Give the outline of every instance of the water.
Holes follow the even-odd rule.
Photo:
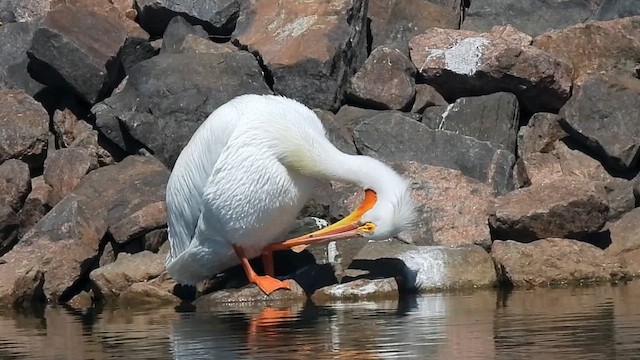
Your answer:
[[[80,310],[63,307],[47,307],[42,315],[22,314],[11,311],[0,312],[0,359],[317,359],[394,359],[398,358],[447,359],[640,359],[640,281],[626,285],[563,289],[542,289],[504,293],[489,290],[463,294],[435,294],[395,301],[317,306],[302,304],[281,308],[226,306],[211,312],[186,312],[168,308],[140,311],[131,311],[122,309]]]

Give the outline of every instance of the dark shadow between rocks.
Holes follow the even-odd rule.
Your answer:
[[[612,243],[611,234],[609,230],[605,230],[600,232],[588,235],[583,239],[583,241],[593,245],[603,250],[609,247]]]

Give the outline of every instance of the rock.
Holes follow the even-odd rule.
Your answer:
[[[204,39],[208,39],[208,33],[200,26],[191,26],[182,16],[175,16],[168,24],[163,36],[162,46],[160,52],[161,54],[170,53],[179,53],[186,36],[191,35],[195,35]]]
[[[473,1],[472,0],[461,28],[481,32],[489,32],[495,25],[503,25],[514,24],[519,30],[532,36],[556,29],[562,29],[583,22],[593,14],[588,1],[582,0],[537,0],[531,1],[505,0],[490,0],[488,1]]]
[[[568,145],[561,141],[554,143],[552,153],[559,161],[564,176],[576,177],[596,181],[605,182],[609,181],[611,177],[600,163],[596,160],[585,154],[579,150],[570,148]]]
[[[515,241],[494,241],[492,247],[491,254],[498,267],[500,280],[522,287],[574,284],[609,281],[621,275],[621,265],[607,255],[600,249],[590,244],[570,239],[549,238],[535,241],[526,245]]]
[[[44,274],[38,267],[33,267],[24,272],[19,274],[13,284],[10,284],[11,292],[7,294],[4,290],[4,286],[0,284],[0,303],[10,304],[15,307],[22,308],[30,308],[30,305],[37,303],[41,303],[46,300],[43,290]]]
[[[161,36],[165,31],[170,21],[176,16],[180,16],[188,20],[191,24],[202,26],[209,34],[224,35],[229,35],[232,31],[239,13],[241,6],[241,1],[237,0],[224,0],[204,1],[192,0],[177,2],[170,0],[135,0],[138,10],[139,21],[142,27],[146,30],[153,36]]]
[[[399,114],[385,113],[363,121],[354,129],[354,141],[359,152],[388,162],[399,161],[415,161],[424,164],[443,167],[461,171],[465,175],[491,186],[497,194],[503,194],[513,189],[512,176],[512,169],[515,159],[513,155],[507,151],[499,149],[487,142],[480,141],[466,136],[447,131],[430,129],[425,125]],[[471,158],[468,154],[475,154]]]
[[[561,119],[558,115],[549,113],[535,113],[529,120],[527,125],[520,128],[518,132],[517,139],[518,156],[521,157],[534,153],[547,153],[551,151],[555,142],[568,136],[560,126]]]
[[[95,12],[105,16],[118,23],[120,27],[126,31],[129,37],[133,38],[148,39],[150,35],[145,31],[134,21],[135,15],[130,19],[131,11],[135,11],[131,6],[127,9],[118,7],[112,0],[64,0],[65,4],[76,8],[80,8]]]
[[[98,268],[101,268],[109,264],[113,263],[116,259],[116,255],[115,251],[113,247],[113,242],[109,241],[105,245],[103,250],[98,260]]]
[[[410,39],[414,36],[434,27],[456,29],[460,27],[462,6],[460,0],[448,1],[453,6],[448,6],[442,2],[428,1],[394,0],[374,0],[369,2],[367,15],[370,20],[372,43],[372,48],[384,45],[392,45],[408,55],[407,45]]]
[[[113,156],[99,144],[98,132],[86,121],[78,118],[70,109],[66,108],[61,110],[55,110],[53,117],[54,130],[59,142],[63,147],[76,148],[80,148],[86,150],[90,156],[97,159],[98,164],[102,166],[107,165],[112,165],[114,162]]]
[[[164,201],[154,203],[150,203],[133,214],[110,227],[109,231],[117,243],[125,243],[132,239],[145,234],[152,230],[162,227],[166,227],[167,221],[167,212],[166,205]]]
[[[130,307],[136,307],[154,305],[152,306],[165,305],[177,305],[182,301],[178,297],[154,284],[143,282],[134,283],[130,286],[119,296],[118,300],[119,306]]]
[[[189,34],[185,37],[179,49],[179,53],[227,53],[239,50],[232,45],[228,44],[220,44],[198,36]]]
[[[2,257],[6,262],[0,266],[0,298],[8,286],[9,290],[19,274],[24,273],[34,264],[40,264],[40,268],[45,274],[44,292],[48,300],[55,302],[69,300],[78,290],[76,286],[85,278],[98,259],[101,240],[109,227],[119,222],[147,205],[164,199],[166,184],[169,175],[168,170],[152,157],[130,156],[118,164],[97,169],[86,176],[72,193],[68,195],[31,228],[11,251]]]
[[[347,98],[368,108],[391,109],[401,110],[408,108],[415,98],[415,80],[416,70],[410,59],[397,49],[385,45],[374,49],[363,65],[354,76],[350,79],[347,90]]]
[[[335,119],[338,124],[342,127],[346,129],[348,133],[353,134],[355,127],[365,120],[376,116],[381,114],[398,113],[396,112],[384,111],[369,109],[362,108],[349,105],[343,105],[338,111],[335,115]]]
[[[82,291],[69,300],[67,304],[72,307],[76,309],[87,309],[92,307],[93,305],[93,298],[90,292],[84,291]]]
[[[84,9],[62,5],[47,13],[46,17],[40,22],[34,34],[29,54],[33,57],[34,72],[33,77],[44,84],[54,87],[65,87],[75,92],[88,103],[92,104],[107,96],[117,85],[123,76],[120,68],[121,64],[118,58],[118,52],[125,42],[127,34],[115,20],[104,15]]]
[[[632,181],[634,194],[636,198],[636,202],[637,204],[640,199],[640,175],[639,173]]]
[[[397,299],[399,296],[398,286],[396,280],[392,278],[385,278],[383,279],[359,279],[345,283],[332,285],[316,290],[311,297],[314,303],[319,304],[327,303],[338,300],[343,301],[347,300],[356,301],[393,299]]]
[[[640,15],[640,5],[637,1],[631,0],[604,0],[600,5],[597,12],[596,17],[597,20],[609,20]]]
[[[487,141],[512,153],[516,154],[516,136],[519,124],[519,105],[515,95],[503,92],[488,95],[475,97],[466,97],[456,100],[454,104],[448,106],[439,118],[437,123],[430,121],[425,122],[423,117],[423,123],[433,129],[446,130],[471,137],[483,141]]]
[[[0,132],[0,164],[11,158],[16,158],[27,162],[31,168],[37,168],[41,166],[45,156],[47,147],[49,117],[43,106],[21,90],[0,90],[0,128],[4,131]]]
[[[28,71],[28,66],[29,60],[27,56],[27,50],[29,49],[38,21],[34,21],[6,24],[0,27],[0,38],[4,40],[0,44],[0,89],[4,88],[21,89],[31,96],[35,96],[43,89],[43,85],[32,79]]]
[[[633,185],[631,181],[625,179],[612,177],[611,179],[604,184],[607,195],[609,206],[609,212],[607,218],[608,221],[619,219],[621,216],[635,208],[635,198],[633,192]]]
[[[629,170],[635,167],[640,157],[640,127],[637,115],[640,111],[640,79],[597,76],[587,81],[575,91],[572,97],[561,110],[561,115],[568,132],[590,150],[601,156],[606,165],[618,170]]]
[[[18,239],[19,223],[18,217],[11,207],[7,205],[0,205],[0,256],[4,255],[7,252],[14,246]]]
[[[135,283],[145,282],[159,276],[164,270],[164,264],[165,256],[147,251],[144,251],[133,255],[125,253],[118,254],[116,261],[107,265],[94,270],[89,275],[91,280],[94,293],[100,298],[111,300],[117,298],[131,286]]]
[[[537,153],[533,152],[525,155],[517,160],[515,165],[513,178],[517,188],[527,187],[533,184],[542,184],[559,178],[563,176],[563,174],[560,162],[557,157],[550,153]]]
[[[581,24],[559,31],[550,32],[536,37],[533,42],[534,46],[571,65],[573,72],[574,85],[581,85],[593,75],[604,73],[624,74],[624,76],[633,76],[634,68],[640,55],[640,44],[637,40],[640,36],[640,17],[633,17],[603,22],[589,22]]]
[[[519,189],[496,199],[495,213],[490,216],[489,221],[494,238],[515,240],[522,242],[529,242],[534,240],[554,237],[571,238],[577,238],[594,233],[601,229],[605,223],[609,208],[605,191],[602,185],[584,179],[564,177],[546,183],[536,184],[526,188]]]
[[[342,100],[343,88],[355,71],[366,59],[366,18],[367,2],[360,0],[342,0],[330,2],[315,0],[311,1],[251,0],[241,13],[234,34],[234,43],[247,49],[261,58],[265,66],[269,71],[273,80],[273,90],[280,94],[297,100],[311,108],[318,108],[334,111],[339,107]]]
[[[611,237],[611,245],[605,249],[605,254],[611,256],[620,261],[626,273],[632,276],[640,276],[640,261],[638,261],[638,254],[640,254],[640,208],[637,208],[625,214],[617,221],[609,225],[608,229]]]
[[[314,112],[320,119],[325,129],[326,135],[333,145],[343,152],[354,155],[357,153],[353,139],[352,132],[348,130],[345,126],[337,122],[333,114],[327,110],[315,109]]]
[[[92,111],[96,117],[96,124],[100,131],[115,144],[130,153],[139,151],[140,142],[168,167],[171,168],[180,152],[198,127],[216,108],[237,96],[249,93],[265,94],[271,92],[264,81],[262,72],[256,60],[251,54],[243,52],[212,54],[162,54],[135,65],[131,72],[123,90],[93,107]]]
[[[4,0],[0,5],[0,12],[6,12],[12,15],[12,21],[19,22],[24,22],[39,18],[45,15],[55,4],[55,0]]]
[[[0,163],[0,206],[10,206],[14,212],[18,212],[21,208],[27,196],[31,190],[31,182],[29,169],[27,164],[19,160],[12,159],[4,162]]]
[[[49,195],[51,191],[51,187],[45,182],[43,176],[38,176],[38,177],[31,179],[31,192],[27,196],[21,210],[17,213],[20,225],[19,234],[18,234],[20,238],[47,213],[51,208],[48,204]]]
[[[81,148],[64,148],[54,151],[45,161],[43,177],[45,181],[51,188],[48,199],[48,204],[52,207],[68,194],[74,190],[86,174],[98,166],[96,159],[91,156],[87,151]]]
[[[167,242],[168,238],[168,232],[166,228],[161,229],[156,229],[152,230],[145,234],[143,236],[144,249],[156,253],[161,252],[163,245]]]
[[[418,291],[423,292],[438,290],[446,290],[485,287],[490,287],[496,285],[496,274],[491,256],[480,246],[472,245],[457,247],[429,246],[419,246],[390,241],[380,241],[367,244],[356,256],[346,272],[350,276],[345,278],[345,282],[354,278],[384,278],[391,277],[395,278],[401,291],[410,292]]]
[[[434,106],[446,106],[448,105],[446,101],[432,86],[425,84],[416,84],[416,93],[415,100],[411,108],[411,112],[416,113],[422,113],[426,108]]]
[[[510,92],[516,95],[524,109],[530,112],[557,112],[570,96],[571,88],[570,66],[547,53],[530,45],[531,38],[509,26],[494,27],[490,33],[481,33],[465,30],[430,29],[412,39],[410,43],[411,58],[424,81],[435,87],[446,99],[456,99],[461,97],[483,95],[500,91]]]
[[[303,288],[299,286],[294,280],[288,280],[290,285],[291,290],[281,289],[277,290],[269,295],[265,295],[256,285],[250,284],[241,288],[233,289],[225,289],[204,295],[195,300],[193,303],[199,310],[205,310],[226,303],[247,303],[253,306],[270,305],[281,303],[289,303],[304,300],[307,298]]]

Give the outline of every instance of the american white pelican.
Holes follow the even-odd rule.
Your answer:
[[[331,144],[319,119],[309,108],[291,99],[269,95],[243,95],[231,100],[214,111],[196,131],[177,159],[168,183],[166,195],[170,249],[166,261],[167,272],[180,284],[195,284],[241,262],[249,280],[269,294],[279,288],[288,288],[288,283],[274,278],[272,251],[325,241],[356,237],[387,239],[408,228],[414,219],[414,209],[408,182],[386,165],[370,157],[344,154]],[[283,242],[283,238],[311,193],[317,180],[335,180],[356,184],[366,190],[365,199],[361,206],[341,221],[311,234]],[[247,260],[260,255],[264,258],[266,275],[258,277]]]

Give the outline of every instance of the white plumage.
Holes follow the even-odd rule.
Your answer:
[[[166,262],[167,271],[178,283],[193,284],[205,280],[239,262],[232,245],[241,247],[248,258],[258,257],[265,246],[281,241],[309,196],[318,180],[333,180],[349,182],[374,191],[377,195],[376,204],[359,219],[359,224],[375,223],[375,231],[360,235],[375,239],[388,238],[407,228],[414,219],[414,209],[407,182],[387,166],[371,157],[344,154],[328,142],[321,122],[311,110],[294,100],[272,95],[242,95],[216,109],[194,134],[177,159],[167,186],[167,201],[170,250]]]

